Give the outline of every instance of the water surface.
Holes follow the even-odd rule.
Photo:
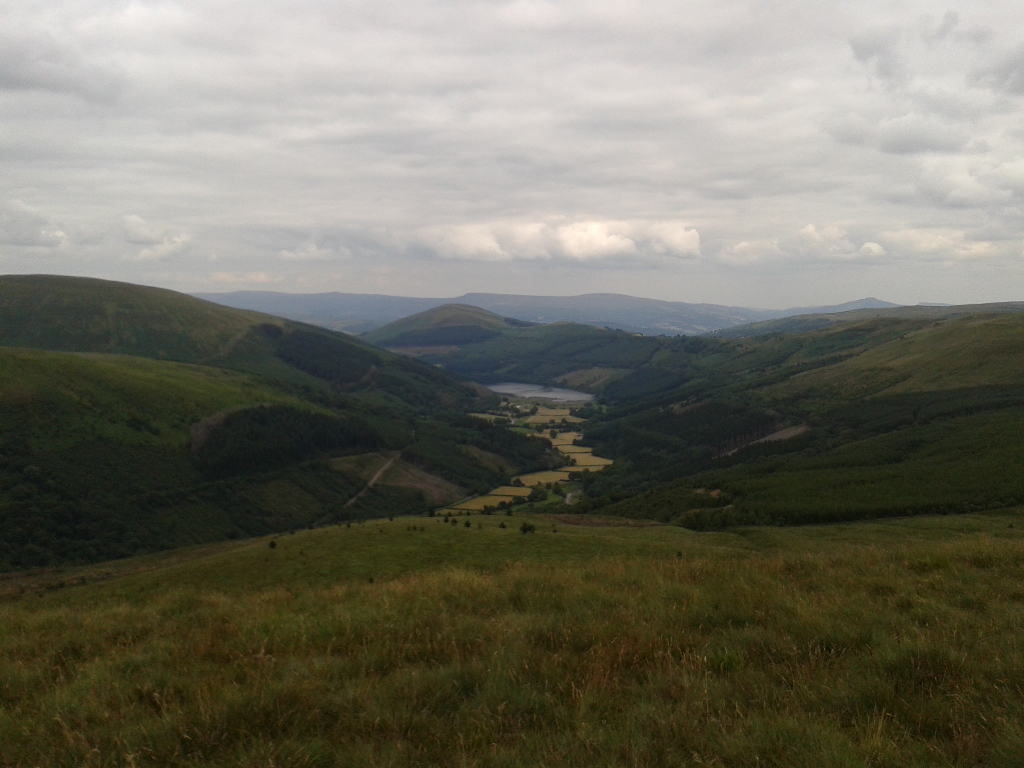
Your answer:
[[[514,382],[505,382],[500,384],[484,385],[489,389],[499,394],[521,398],[543,398],[558,402],[588,402],[593,400],[593,395],[578,391],[533,384]]]

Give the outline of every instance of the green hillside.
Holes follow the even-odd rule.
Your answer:
[[[1017,768],[1024,745],[1024,658],[1019,640],[1024,608],[1020,579],[1024,526],[1020,508],[1000,515],[933,518],[788,529],[746,528],[727,533],[697,533],[670,526],[577,525],[543,516],[416,518],[334,527],[57,572],[14,575],[0,581],[0,765],[48,768],[73,765],[152,766],[553,766],[814,766],[819,768],[970,766]]]
[[[459,304],[446,304],[387,324],[364,335],[363,339],[378,346],[391,349],[411,347],[454,346],[479,342],[499,336],[506,329],[529,327],[532,323],[511,318],[506,318],[474,306]]]
[[[435,485],[475,493],[507,481],[507,472],[485,457],[497,456],[510,467],[545,468],[549,462],[546,444],[457,414],[419,418],[380,407],[377,400],[354,398],[316,404],[245,374],[215,368],[113,355],[74,354],[0,348],[0,570],[106,559],[194,543],[251,536],[336,520],[426,511],[437,504]],[[374,487],[349,504],[369,480],[356,467],[329,461],[340,456],[371,453],[393,450],[414,477]]]
[[[228,308],[168,290],[86,278],[37,275],[31,276],[0,276],[0,346],[76,352],[106,352],[200,364],[250,372],[306,389],[370,393],[418,409],[471,409],[478,400],[478,393],[437,369],[386,352],[344,334],[249,311]]]
[[[497,398],[434,367],[389,353],[333,332],[262,315],[220,307],[173,292],[78,278],[0,277],[0,569],[108,559],[187,544],[256,535],[331,521],[418,511],[507,482],[510,471],[547,468],[555,460],[545,444],[465,416]],[[371,488],[359,470],[330,460],[353,454],[378,455],[382,450],[395,458],[394,469]]]
[[[792,523],[996,508],[1024,501],[1024,450],[1018,436],[1024,420],[1024,315],[986,315],[946,320],[883,318],[847,324],[808,334],[774,336],[671,351],[605,389],[606,411],[593,413],[585,436],[598,454],[616,459],[615,467],[587,480],[588,508],[609,510],[614,514],[672,520],[694,527],[720,527],[745,522]],[[791,427],[788,440],[756,442]],[[694,490],[718,489],[715,497]]]
[[[807,333],[853,322],[859,322],[876,319],[901,319],[915,321],[949,319],[974,314],[1012,314],[1024,311],[1024,302],[1004,302],[972,305],[934,306],[915,306],[860,309],[837,313],[796,315],[778,319],[745,324],[714,331],[707,335],[725,339],[743,339],[779,333],[793,334],[798,333]]]
[[[623,372],[637,368],[650,361],[657,352],[671,345],[673,340],[662,337],[650,337],[575,323],[553,323],[522,329],[513,329],[481,342],[462,345],[457,349],[425,354],[420,359],[442,366],[445,370],[482,383],[511,381],[553,385],[560,376],[597,369],[612,369]]]

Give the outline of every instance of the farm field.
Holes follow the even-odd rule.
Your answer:
[[[494,414],[482,413],[469,413],[466,415],[473,417],[482,419],[493,422],[494,421],[501,417]]]
[[[612,465],[613,461],[609,459],[594,456],[590,453],[572,453],[571,458],[577,467],[586,467],[593,470],[596,467],[603,467]]]
[[[0,764],[6,766],[129,765],[503,766],[878,766],[1018,766],[1024,741],[1024,657],[1018,640],[1024,623],[1020,570],[1024,557],[1024,509],[994,514],[932,517],[797,528],[741,528],[715,534],[583,515],[588,525],[571,525],[567,516],[476,517],[471,528],[420,517],[313,530],[119,563],[103,581],[78,584],[96,569],[11,575],[0,608]]]
[[[520,481],[527,487],[532,487],[538,485],[544,485],[548,483],[554,483],[569,479],[569,474],[568,470],[561,471],[557,470],[551,470],[547,471],[537,472],[517,476],[515,479]]]
[[[582,438],[582,434],[578,432],[560,432],[553,438],[549,438],[554,447],[559,448],[564,445],[571,445],[576,440]]]
[[[491,495],[496,496],[511,496],[513,497],[528,496],[530,491],[522,487],[508,486],[502,486],[491,491]]]
[[[558,444],[556,446],[559,451],[565,454],[591,453],[593,449],[589,447],[572,445]]]
[[[559,423],[563,421],[574,424],[581,424],[584,420],[578,417],[567,415],[553,415],[538,413],[525,419],[524,423],[529,424],[542,424]]]
[[[488,506],[495,507],[500,503],[507,503],[511,498],[506,495],[501,495],[489,494],[491,495],[480,496],[453,504],[448,508],[456,510],[481,511]]]

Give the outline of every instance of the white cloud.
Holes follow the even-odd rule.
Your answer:
[[[778,240],[746,241],[742,241],[729,248],[722,251],[717,255],[720,260],[732,266],[746,266],[756,264],[766,260],[774,259],[782,255]]]
[[[191,243],[191,237],[187,234],[183,233],[175,236],[164,236],[161,242],[144,249],[138,253],[136,260],[141,261],[158,261],[168,259],[188,249]]]
[[[884,233],[883,238],[892,248],[900,250],[904,256],[933,259],[970,260],[991,258],[1003,254],[1006,249],[993,242],[985,240],[979,241],[968,239],[965,231],[947,230],[904,229],[897,231]]]
[[[273,276],[263,272],[258,272],[242,274],[223,272],[215,272],[210,277],[212,283],[234,285],[263,285],[280,283],[284,280],[279,276]]]
[[[320,246],[314,242],[309,241],[299,248],[292,250],[283,249],[277,254],[282,258],[290,260],[303,261],[322,261],[334,259],[338,254],[334,249]]]
[[[415,243],[442,258],[485,261],[540,260],[561,260],[592,263],[611,260],[644,261],[671,259],[701,259],[699,232],[680,221],[609,221],[587,220],[567,223],[547,222],[505,222],[425,228],[418,233]]]
[[[864,243],[858,251],[859,257],[866,259],[878,259],[887,255],[886,251],[880,244],[868,241]]]
[[[26,247],[54,248],[66,243],[67,235],[62,231],[53,225],[49,218],[36,209],[27,205],[20,200],[12,200],[0,205],[0,243]]]
[[[187,233],[170,234],[168,226],[151,224],[138,215],[133,214],[122,216],[123,235],[126,242],[134,244],[151,246],[141,250],[135,257],[135,261],[161,261],[170,258],[187,250],[191,244],[191,236]]]
[[[122,219],[124,238],[128,243],[149,245],[163,242],[167,227],[149,225],[141,216],[133,215],[125,215]]]
[[[624,233],[631,229],[622,222],[587,221],[562,226],[558,228],[557,233],[562,252],[566,257],[580,260],[597,259],[616,256],[629,257],[638,254],[637,243]]]

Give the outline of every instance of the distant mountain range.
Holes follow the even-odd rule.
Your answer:
[[[901,306],[873,298],[868,298],[837,305],[793,308],[777,310],[665,301],[607,293],[572,296],[541,296],[471,293],[452,298],[421,298],[368,294],[328,293],[298,294],[258,291],[239,291],[228,293],[196,293],[196,297],[234,308],[253,310],[356,334],[368,332],[399,319],[447,304],[472,305],[505,317],[536,323],[567,321],[649,335],[697,335],[745,324],[807,314],[828,314],[860,309],[881,309]]]

